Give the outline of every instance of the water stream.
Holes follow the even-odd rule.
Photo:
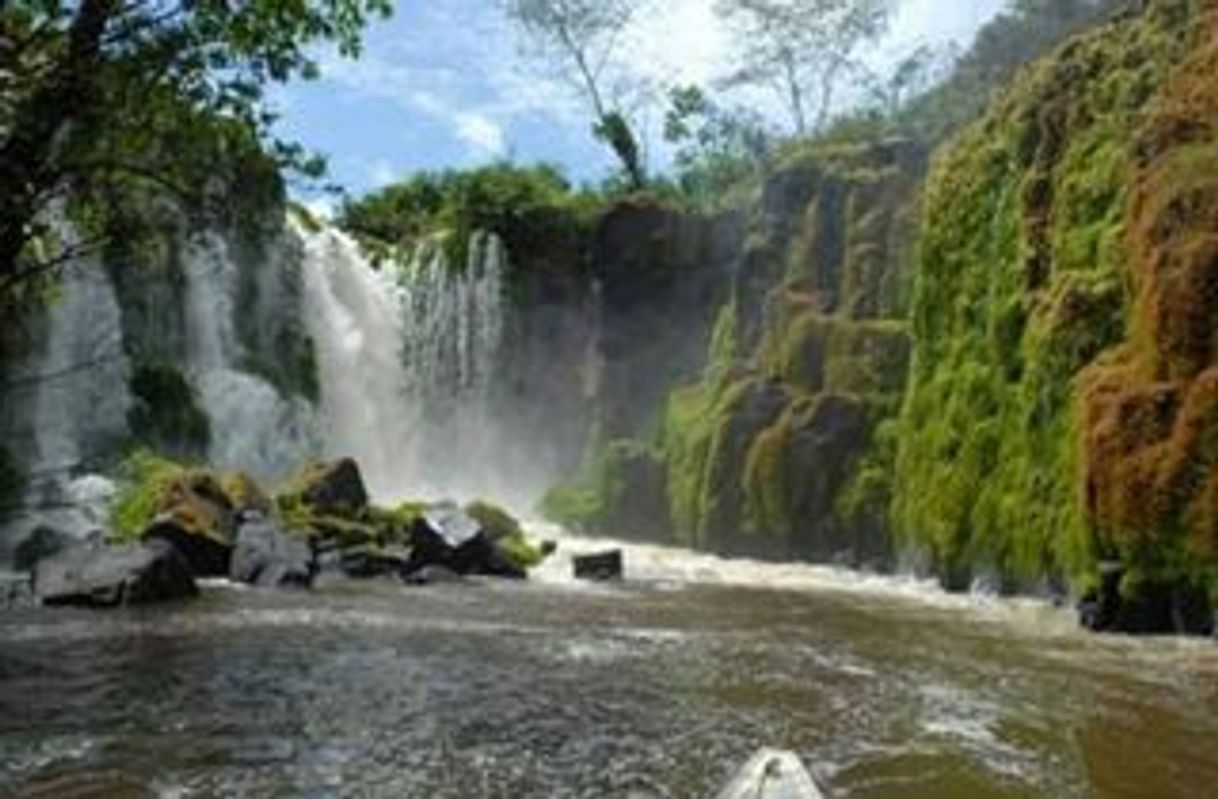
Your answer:
[[[603,544],[563,540],[563,553],[528,584],[484,584],[413,589],[393,583],[330,584],[308,594],[266,593],[215,585],[195,604],[105,615],[36,611],[0,616],[0,793],[40,785],[90,787],[100,796],[517,797],[707,797],[757,747],[773,745],[796,749],[835,799],[1082,799],[1193,799],[1213,795],[1218,770],[1218,653],[1209,642],[1128,640],[1084,636],[1066,612],[1036,603],[947,596],[916,582],[861,576],[824,568],[729,561],[654,547],[627,547],[631,579],[621,586],[578,585],[568,577],[570,552]]]

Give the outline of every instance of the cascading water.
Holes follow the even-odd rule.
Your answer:
[[[120,308],[107,273],[94,258],[74,260],[63,269],[57,297],[45,314],[40,345],[7,373],[2,400],[5,443],[25,464],[29,484],[20,510],[6,525],[9,534],[0,537],[3,549],[34,526],[47,525],[70,534],[83,535],[103,525],[109,483],[87,473],[98,456],[128,437],[127,414],[132,402],[128,390],[129,365],[123,346]],[[69,247],[74,243],[65,235]]]
[[[237,336],[235,324],[239,295],[238,268],[222,237],[207,232],[196,237],[186,249],[185,266],[188,284],[185,309],[188,371],[211,423],[210,462],[220,467],[244,469],[263,477],[279,477],[317,449],[313,408],[304,398],[285,396],[267,380],[242,368],[246,354]]]
[[[429,492],[443,491],[465,498],[484,493],[510,499],[514,488],[511,475],[503,470],[506,445],[495,411],[494,382],[510,378],[501,372],[506,319],[506,254],[499,237],[478,232],[469,241],[468,258],[463,268],[450,263],[441,239],[424,242],[416,250],[404,273],[405,305],[402,359],[406,366],[406,403],[414,420],[412,447],[416,462],[426,467],[418,477]]]
[[[500,417],[495,387],[505,379],[503,353],[508,325],[507,256],[499,238],[482,232],[471,237],[464,268],[453,268],[440,237],[421,242],[408,260],[373,268],[352,239],[333,229],[309,231],[297,226],[296,233],[303,238],[306,316],[317,350],[324,448],[329,456],[352,456],[358,460],[372,492],[384,499],[490,497],[519,504],[534,500],[540,489],[521,479],[535,464],[522,462],[520,440],[531,432],[514,429]]]
[[[127,353],[152,353],[154,358],[177,358],[210,422],[209,462],[220,468],[239,468],[271,481],[317,454],[355,457],[372,492],[381,499],[485,496],[520,504],[535,499],[541,482],[527,480],[540,459],[527,453],[534,430],[514,429],[500,389],[510,378],[504,354],[508,333],[507,256],[499,238],[482,233],[470,237],[468,261],[460,268],[448,262],[441,239],[421,243],[410,259],[378,270],[369,263],[353,240],[333,228],[312,229],[291,220],[255,261],[235,258],[228,238],[215,232],[195,232],[180,248],[184,291],[162,310],[163,317],[180,321],[181,343],[152,342],[158,328],[124,325],[124,301],[142,301],[144,288],[137,280],[122,301],[107,269],[96,258],[82,258],[65,270],[59,298],[47,307],[39,347],[24,363],[9,367],[2,390],[5,440],[33,477],[29,505],[34,511],[22,529],[43,523],[73,531],[104,526],[106,493],[94,478],[79,483],[87,472],[112,463],[137,431],[129,430],[131,358]],[[298,346],[308,336],[318,392],[316,405],[269,376],[265,365],[288,359],[275,348],[285,335]],[[44,512],[47,505],[87,509],[86,519],[51,518]],[[24,533],[9,531],[8,544]]]
[[[321,387],[320,405],[323,448],[328,456],[353,456],[359,463],[371,491],[380,498],[398,498],[418,491],[410,432],[411,417],[406,404],[407,379],[400,356],[403,339],[402,295],[389,276],[373,269],[363,257],[356,242],[329,227],[311,232],[296,224],[295,231],[303,242],[304,297],[306,322],[315,344],[318,376]]]

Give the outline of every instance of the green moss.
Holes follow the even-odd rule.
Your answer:
[[[210,422],[205,412],[199,407],[196,393],[193,387],[179,370],[169,365],[145,363],[138,366],[132,371],[129,384],[135,402],[128,413],[128,423],[137,441],[153,449],[167,451],[186,457],[199,456],[206,452],[211,436]]]
[[[876,426],[872,436],[871,445],[844,489],[836,500],[836,514],[846,527],[857,529],[869,524],[882,525],[888,516],[894,492],[894,474],[900,427],[898,419],[889,418]]]
[[[273,503],[270,497],[251,475],[242,471],[233,471],[222,474],[220,478],[220,486],[234,508],[258,511],[264,513],[270,513],[273,509]]]
[[[110,537],[117,542],[136,542],[161,510],[165,495],[173,482],[186,474],[188,470],[183,465],[145,450],[139,450],[127,457],[118,470],[124,486],[113,499],[110,511]]]
[[[729,377],[741,356],[739,337],[739,316],[735,299],[722,306],[717,316],[712,331],[704,380],[714,386],[722,385]]]
[[[604,499],[596,487],[585,484],[564,485],[554,486],[547,492],[540,505],[540,510],[544,518],[573,531],[588,534],[596,532],[604,515]]]
[[[703,517],[703,505],[708,463],[716,432],[722,420],[717,412],[714,393],[701,386],[693,386],[673,392],[668,402],[664,438],[667,474],[667,490],[674,533],[685,543],[696,544]]]
[[[916,347],[912,381],[902,414],[893,515],[908,544],[928,551],[948,582],[957,583],[971,568],[994,570],[1015,587],[1055,574],[1085,581],[1093,568],[1095,553],[1079,487],[1080,418],[1074,383],[1082,369],[1125,336],[1127,325],[1126,211],[1132,152],[1129,144],[1145,98],[1147,64],[1162,70],[1180,44],[1178,32],[1135,17],[1074,42],[1057,57],[1029,69],[986,118],[960,136],[940,157],[927,187],[926,212],[920,236],[913,330]]]
[[[586,474],[569,484],[558,486],[547,493],[541,508],[545,517],[577,532],[625,537],[653,537],[664,534],[668,528],[667,510],[663,501],[663,471],[656,453],[648,444],[631,439],[610,441],[603,445]]]
[[[493,540],[505,539],[510,537],[523,535],[523,530],[518,521],[504,509],[488,502],[478,500],[467,505],[464,510],[472,518],[479,523],[485,533]]]
[[[754,534],[767,534],[785,538],[791,536],[796,526],[793,510],[795,506],[792,495],[803,476],[792,474],[790,452],[795,416],[800,413],[800,403],[794,403],[779,421],[756,437],[750,446],[743,474],[743,479],[746,499],[744,511],[744,532]]]

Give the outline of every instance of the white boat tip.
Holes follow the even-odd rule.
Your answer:
[[[823,795],[798,755],[791,751],[763,748],[752,756],[718,795],[715,799],[825,799]]]

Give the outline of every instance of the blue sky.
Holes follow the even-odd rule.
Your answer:
[[[279,133],[329,156],[332,180],[357,194],[386,184],[418,170],[474,166],[501,158],[558,163],[576,180],[597,180],[612,166],[604,151],[589,137],[589,118],[568,83],[531,57],[501,14],[499,0],[399,0],[394,17],[369,28],[364,54],[357,62],[322,54],[322,78],[278,89],[272,97],[282,116]],[[714,0],[654,0],[653,11],[634,27],[626,44],[632,76],[657,93],[676,83],[711,84],[731,63],[731,42],[711,11]],[[1006,0],[901,0],[890,37],[874,49],[879,62],[921,44],[968,43],[977,27],[999,10]],[[650,158],[653,166],[663,166],[667,156],[653,134]],[[643,124],[657,131],[662,111],[643,111]]]

